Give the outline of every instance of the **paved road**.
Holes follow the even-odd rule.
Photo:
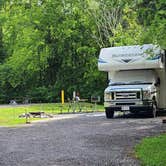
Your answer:
[[[130,166],[139,165],[138,161],[132,158],[133,146],[140,141],[142,137],[156,135],[166,130],[166,125],[161,123],[161,118],[154,119],[148,118],[134,118],[129,116],[125,118],[123,117],[117,117],[111,120],[106,119],[104,113],[91,113],[93,114],[58,115],[56,119],[52,121],[37,123],[34,125],[29,125],[28,127],[8,128],[0,128],[0,165],[3,166]]]

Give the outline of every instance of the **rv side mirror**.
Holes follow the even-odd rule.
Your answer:
[[[160,84],[160,78],[158,77],[155,82],[154,84],[155,86],[159,86]]]
[[[163,63],[165,70],[166,68],[166,50],[163,50],[162,54],[161,55],[161,62]]]
[[[164,66],[166,70],[166,49],[164,51],[164,56],[163,54],[164,58],[164,64],[165,66]]]

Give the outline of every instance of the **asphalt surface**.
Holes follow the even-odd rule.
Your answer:
[[[134,117],[129,115],[124,117],[118,116],[113,119],[106,119],[104,113],[88,113],[90,114],[58,115],[54,120],[50,121],[37,123],[30,125],[14,128],[0,128],[0,166],[135,166],[139,165],[139,161],[134,158],[133,151],[134,146],[144,137],[149,136],[156,135],[166,131],[166,124],[162,124],[161,117],[155,119],[151,118]]]

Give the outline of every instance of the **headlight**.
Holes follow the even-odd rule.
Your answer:
[[[105,93],[104,97],[105,101],[108,100],[114,100],[114,93],[112,92],[110,93]]]
[[[151,94],[150,91],[144,91],[143,94],[143,99],[150,99],[151,98]]]
[[[111,93],[105,93],[104,97],[105,101],[108,100],[112,100],[112,98]]]

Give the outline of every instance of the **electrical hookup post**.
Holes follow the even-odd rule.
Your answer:
[[[92,112],[98,111],[97,110],[97,102],[98,104],[101,100],[100,96],[91,96],[91,103],[93,103]]]
[[[64,104],[64,90],[61,90],[61,110],[60,110],[62,114],[62,112]]]

